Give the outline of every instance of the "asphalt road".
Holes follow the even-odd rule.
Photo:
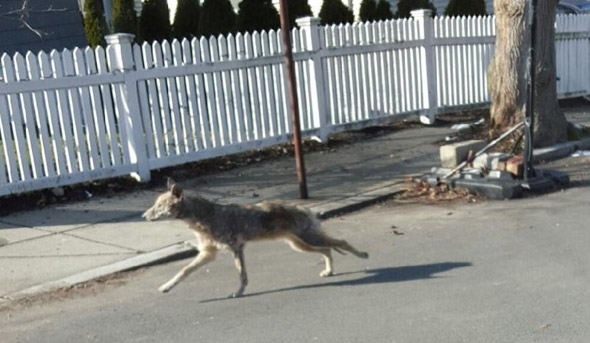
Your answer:
[[[0,311],[0,342],[363,342],[585,342],[590,336],[590,278],[588,264],[590,257],[590,194],[587,188],[576,188],[531,199],[469,204],[379,206],[324,222],[327,231],[370,253],[370,260],[361,260],[351,256],[335,256],[335,277],[324,279],[317,277],[324,264],[319,256],[297,253],[281,242],[253,243],[246,248],[246,261],[250,284],[243,298],[223,299],[239,285],[231,255],[222,254],[213,263],[192,275],[167,295],[158,293],[156,289],[189,260],[183,260],[153,267],[82,289],[55,295],[55,299],[43,299]]]

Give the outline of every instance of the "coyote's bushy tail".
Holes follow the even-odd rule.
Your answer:
[[[351,253],[360,258],[368,258],[368,253],[359,251],[349,244],[347,241],[333,238],[329,236],[323,232],[319,230],[315,230],[311,231],[307,231],[301,234],[300,237],[304,242],[312,246],[317,247],[323,247],[330,248],[341,254],[346,255],[343,251],[347,251]]]

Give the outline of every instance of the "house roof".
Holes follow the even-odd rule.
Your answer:
[[[0,5],[0,54],[5,53],[12,54],[16,52],[25,53],[30,50],[36,53],[41,50],[48,52],[53,49],[72,48],[78,46],[82,47],[87,45],[83,24],[82,15],[79,9],[77,0],[28,0],[28,6],[25,12],[21,11],[24,0],[1,0]],[[40,32],[41,37],[26,27],[23,21],[32,28]]]

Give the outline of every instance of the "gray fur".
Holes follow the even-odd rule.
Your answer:
[[[174,218],[185,221],[199,239],[197,247],[199,253],[196,258],[173,278],[158,289],[163,292],[167,292],[192,272],[214,259],[218,250],[225,249],[232,251],[235,263],[240,275],[240,287],[233,297],[242,295],[248,282],[244,259],[244,245],[249,241],[283,238],[296,250],[319,253],[325,258],[326,268],[319,276],[329,276],[333,274],[331,248],[340,253],[347,251],[361,258],[368,258],[368,254],[357,250],[345,241],[332,238],[320,230],[321,224],[312,213],[303,208],[266,201],[253,205],[220,205],[198,196],[186,196],[178,185],[169,182],[168,191],[160,195],[152,207],[143,214],[144,219],[151,220]]]

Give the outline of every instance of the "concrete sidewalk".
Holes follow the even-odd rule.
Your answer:
[[[144,222],[139,215],[150,206],[162,189],[153,189],[110,198],[92,198],[85,202],[54,206],[35,211],[24,212],[0,218],[0,258],[0,299],[8,300],[89,280],[104,275],[154,262],[170,256],[191,251],[182,242],[195,238],[182,222]],[[298,200],[298,187],[292,158],[287,157],[181,182],[185,189],[192,190],[209,199],[223,203],[249,203],[269,199],[279,199],[303,205],[318,213],[331,214],[395,193],[406,175],[425,172],[438,162],[438,146],[434,143],[452,132],[449,128],[424,127],[399,131],[328,151],[311,153],[305,156],[311,200],[305,201]]]
[[[183,243],[195,237],[182,222],[144,222],[140,214],[148,208],[163,189],[154,189],[108,198],[92,198],[85,202],[53,206],[36,211],[24,212],[0,218],[0,302],[67,286],[117,272],[152,263],[180,254],[195,253]],[[310,196],[310,200],[302,201],[298,199],[298,188],[293,158],[288,157],[247,166],[229,171],[188,180],[181,182],[184,188],[221,203],[255,203],[270,198],[303,205],[324,216],[353,209],[391,195],[400,190],[404,178],[408,175],[425,173],[439,163],[437,141],[457,131],[442,127],[422,127],[399,131],[369,139],[328,151],[309,153],[305,156]],[[573,181],[579,184],[587,182],[588,158],[571,158],[547,165],[571,173]],[[590,107],[584,102],[563,110],[571,122],[590,125]]]

